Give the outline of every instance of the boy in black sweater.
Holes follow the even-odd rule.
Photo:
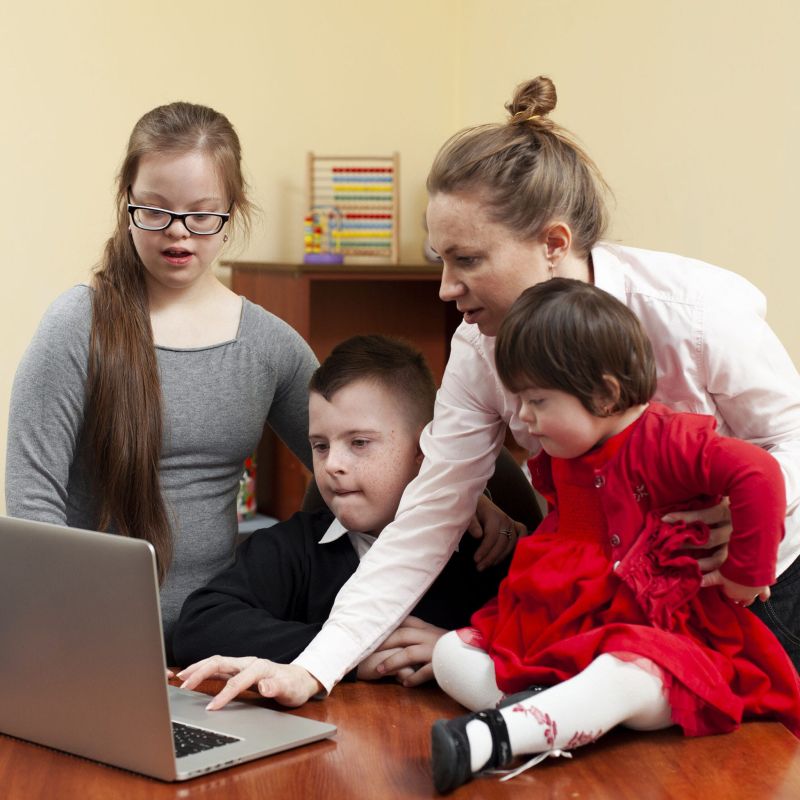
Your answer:
[[[381,336],[358,336],[339,344],[311,378],[309,401],[309,431],[316,483],[329,509],[315,513],[298,512],[291,519],[255,533],[239,547],[235,563],[187,598],[173,634],[172,647],[178,663],[189,664],[221,652],[228,656],[253,656],[287,664],[304,650],[326,621],[336,596],[382,529],[394,518],[403,490],[417,473],[423,458],[419,445],[420,433],[432,416],[436,387],[422,355],[406,344]],[[445,631],[468,625],[471,614],[497,593],[498,585],[507,570],[510,558],[479,572],[473,559],[479,541],[465,534],[456,553],[405,622],[349,676],[372,680],[392,673],[404,685],[415,686],[433,677],[430,662],[434,644]],[[405,649],[404,665],[388,673],[379,667],[386,659]]]

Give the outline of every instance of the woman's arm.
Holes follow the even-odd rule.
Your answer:
[[[339,594],[330,617],[310,646],[290,666],[254,659],[209,659],[183,674],[194,684],[215,673],[232,677],[211,705],[217,709],[254,683],[261,693],[287,705],[299,705],[321,690],[327,691],[380,644],[406,617],[450,557],[474,511],[477,498],[485,486],[503,441],[506,420],[515,406],[514,398],[505,396],[492,367],[491,356],[484,353],[477,335],[461,327],[454,337],[451,355],[437,399],[434,418],[422,435],[421,444],[425,457],[419,476],[405,490],[396,519],[383,532]]]
[[[314,641],[294,662],[316,678],[328,691],[351,668],[362,661],[405,618],[447,562],[475,510],[476,501],[491,474],[505,432],[505,399],[491,363],[479,340],[462,326],[454,337],[451,355],[437,398],[433,420],[422,433],[421,445],[425,458],[419,475],[405,490],[395,520],[384,531],[338,596],[329,620]]]
[[[69,485],[82,427],[91,315],[91,289],[79,285],[58,298],[45,314],[17,369],[11,394],[6,465],[6,507],[8,515],[67,525]]]
[[[786,536],[780,548],[781,562],[793,560],[800,552],[800,376],[784,348],[757,309],[737,309],[735,313],[720,303],[707,310],[704,366],[707,374],[707,386],[728,429],[728,434],[765,449],[780,465],[786,492],[787,507]]]
[[[770,453],[780,466],[787,499],[786,534],[779,547],[778,570],[783,572],[800,554],[800,376],[785,349],[764,319],[765,307],[763,296],[748,285],[747,294],[741,294],[741,287],[731,292],[720,291],[720,296],[703,309],[701,358],[698,363],[698,373],[705,382],[704,388],[712,398],[724,426],[723,432],[758,446]],[[703,572],[715,572],[727,556],[727,542],[731,534],[730,514],[726,503],[709,509],[669,514],[667,520],[700,520],[712,526],[709,546],[718,548],[707,557],[698,560]]]

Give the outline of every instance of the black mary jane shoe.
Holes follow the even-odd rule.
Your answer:
[[[481,770],[501,768],[510,763],[513,758],[506,723],[498,710],[486,710],[448,720],[439,720],[434,723],[431,733],[431,760],[434,783],[437,792],[444,794],[471,780],[474,775],[471,768],[470,747],[465,727],[471,720],[483,721],[489,728],[492,739],[492,754]]]

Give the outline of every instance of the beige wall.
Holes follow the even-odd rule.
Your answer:
[[[262,259],[300,259],[302,252],[306,152],[384,154],[401,152],[403,257],[421,261],[421,220],[425,203],[423,180],[435,149],[457,125],[453,91],[456,39],[442,35],[458,12],[458,2],[347,0],[295,3],[249,0],[140,1],[132,3],[74,0],[68,4],[35,2],[4,4],[0,25],[0,85],[3,121],[0,125],[0,221],[5,248],[0,305],[0,499],[4,494],[7,409],[14,369],[46,306],[66,288],[86,278],[111,228],[113,182],[131,127],[141,114],[158,104],[181,98],[211,105],[226,113],[239,130],[253,194],[263,213],[247,248],[231,254]]]
[[[556,83],[559,101],[555,117],[579,136],[615,192],[613,237],[627,244],[687,254],[732,269],[754,282],[768,297],[768,318],[796,362],[800,365],[800,272],[793,231],[800,231],[798,189],[800,178],[800,50],[800,3],[790,0],[733,3],[728,0],[503,0],[503,15],[483,0],[464,0],[458,115],[465,125],[501,118],[514,86],[525,78],[547,73]]]
[[[792,42],[800,27],[800,12],[793,0],[738,4],[714,0],[438,0],[346,0],[295,4],[249,0],[116,3],[76,0],[66,5],[42,2],[5,4],[0,25],[0,181],[0,239],[5,247],[0,304],[0,493],[2,499],[8,399],[14,368],[44,309],[63,289],[86,278],[110,229],[113,180],[131,126],[142,112],[160,103],[182,98],[212,105],[227,113],[239,130],[255,198],[265,213],[251,240],[238,254],[257,259],[301,257],[305,152],[402,153],[402,258],[419,260],[425,172],[439,143],[459,126],[499,118],[515,83],[543,72],[555,79],[560,96],[557,118],[579,134],[616,192],[614,236],[627,243],[691,254],[734,269],[757,283],[768,294],[770,319],[796,361],[800,363],[800,332],[794,307],[800,288],[789,232],[798,227],[794,181],[800,174],[796,144],[800,139],[800,106],[795,85],[800,63]]]

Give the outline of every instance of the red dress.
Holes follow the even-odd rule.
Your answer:
[[[557,530],[541,530],[519,542],[507,577],[501,585],[498,596],[473,615],[472,624],[481,638],[475,643],[489,653],[495,664],[498,688],[509,694],[533,685],[555,685],[581,672],[601,653],[620,653],[646,657],[662,668],[673,720],[688,736],[733,731],[745,717],[778,719],[800,737],[800,695],[797,672],[771,631],[750,611],[731,602],[717,587],[700,589],[700,573],[695,558],[682,551],[688,543],[706,541],[706,526],[669,525],[658,522],[640,536],[621,561],[613,562],[609,540],[618,545],[618,537],[608,535],[607,514],[597,490],[599,474],[627,444],[636,423],[587,456],[571,460],[550,459],[557,508]]]

